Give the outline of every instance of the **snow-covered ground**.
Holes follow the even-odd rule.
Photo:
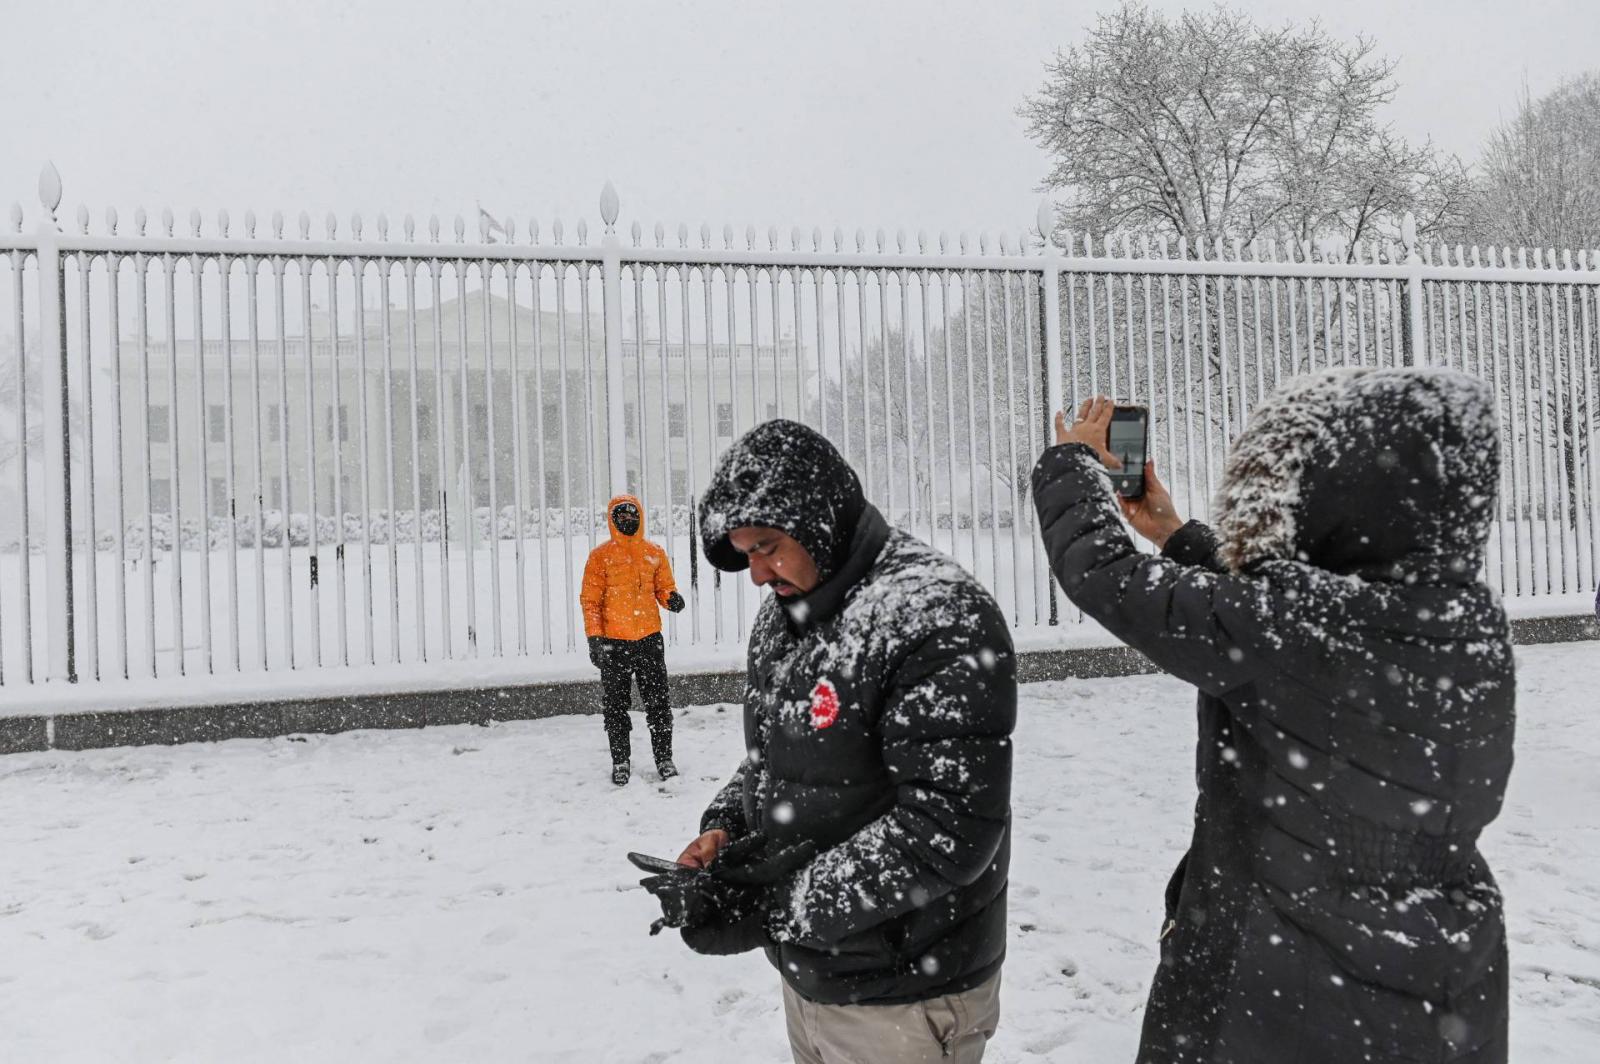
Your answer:
[[[741,755],[737,715],[732,709],[694,708],[677,717],[681,778],[661,786],[650,773],[620,791],[609,785],[599,718],[74,753],[54,752],[0,757],[0,1061],[627,1061],[761,1062],[786,1060],[776,976],[758,954],[722,960],[691,955],[674,935],[646,936],[655,908],[622,855],[631,848],[671,856],[691,835],[702,805]],[[1018,736],[1010,954],[994,1061],[1130,1061],[1152,966],[1162,887],[1186,837],[1192,797],[1191,693],[1168,677],[1143,677],[1028,686]],[[1484,843],[1508,896],[1514,978],[1513,1061],[1592,1062],[1600,1037],[1600,708],[1600,643],[1521,648],[1518,759],[1505,812]]]

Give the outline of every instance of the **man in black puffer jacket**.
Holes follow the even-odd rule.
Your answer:
[[[1170,884],[1160,963],[1145,1014],[1139,1061],[1322,1064],[1368,1061],[1504,1064],[1507,1056],[1507,962],[1500,894],[1476,841],[1500,809],[1512,760],[1514,681],[1508,625],[1499,600],[1479,578],[1498,485],[1499,429],[1488,387],[1457,372],[1436,370],[1334,370],[1297,379],[1260,407],[1230,456],[1219,503],[1218,532],[1177,518],[1165,489],[1147,468],[1145,499],[1123,506],[1134,527],[1164,548],[1159,558],[1135,551],[1101,468],[1111,403],[1094,399],[1040,460],[1032,480],[1051,567],[1070,598],[1094,619],[1170,673],[1199,687],[1198,799],[1191,847]]]
[[[700,507],[701,537],[707,559],[725,572],[749,568],[754,582],[774,589],[756,617],[749,643],[744,728],[748,756],[705,813],[699,836],[679,860],[686,868],[644,882],[663,902],[663,921],[701,953],[730,953],[763,947],[782,977],[791,1046],[799,1062],[977,1061],[997,1024],[999,976],[1005,950],[1013,728],[1016,714],[1015,660],[1006,621],[992,597],[959,565],[889,524],[864,498],[856,474],[827,440],[801,424],[779,420],[754,428],[723,456]]]

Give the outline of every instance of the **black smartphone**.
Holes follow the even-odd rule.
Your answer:
[[[643,871],[654,874],[661,874],[683,870],[685,866],[680,865],[675,861],[650,856],[634,852],[629,852],[626,857],[634,866]]]
[[[1119,470],[1107,470],[1118,494],[1126,498],[1140,498],[1144,492],[1144,474],[1148,451],[1149,421],[1148,408],[1140,405],[1117,405],[1114,409],[1108,432],[1108,451],[1123,463]]]

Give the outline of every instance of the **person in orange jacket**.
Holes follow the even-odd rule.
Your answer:
[[[580,596],[591,661],[600,671],[603,689],[603,717],[613,763],[612,783],[625,785],[631,777],[631,721],[628,714],[635,677],[644,707],[657,774],[664,780],[678,774],[672,760],[672,724],[660,613],[661,607],[675,613],[685,608],[685,601],[677,590],[665,550],[644,538],[644,511],[636,496],[620,494],[608,503],[609,540],[593,549],[586,563]]]

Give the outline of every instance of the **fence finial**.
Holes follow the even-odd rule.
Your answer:
[[[1052,202],[1047,198],[1042,198],[1039,204],[1036,215],[1036,221],[1040,235],[1043,240],[1043,247],[1046,252],[1055,244],[1055,232],[1057,225],[1055,208]]]
[[[613,183],[607,179],[603,188],[600,199],[600,210],[606,234],[615,235],[615,224],[619,216],[620,206],[619,196]]]
[[[225,208],[219,209],[217,222],[219,234],[224,238],[228,237],[230,226],[230,219],[228,211]]]
[[[174,213],[170,207],[165,207],[162,212],[161,221],[166,236],[172,237],[174,229]]]
[[[641,246],[643,230],[641,222],[637,219],[632,224],[630,233],[633,244],[636,247]]]
[[[656,248],[661,248],[665,246],[665,229],[664,224],[658,221],[655,225],[654,230],[654,239]]]
[[[246,237],[254,240],[256,228],[256,217],[253,209],[247,209],[244,217],[245,231]]]
[[[1413,212],[1407,211],[1403,216],[1401,224],[1401,237],[1408,258],[1417,254],[1417,229],[1415,217]]]
[[[148,216],[145,209],[141,206],[136,208],[134,218],[137,231],[140,236],[145,235],[148,222]]]
[[[77,221],[82,234],[87,235],[89,230],[89,212],[86,205],[80,204],[77,209]]]
[[[193,237],[197,238],[201,237],[202,219],[200,211],[196,208],[192,208],[190,212],[189,219],[190,226]]]
[[[38,188],[41,203],[45,210],[47,221],[53,225],[56,221],[56,210],[62,200],[62,182],[58,171],[53,162],[47,161],[41,171]]]
[[[106,227],[108,235],[116,236],[118,225],[118,215],[114,206],[108,206],[105,217]]]

